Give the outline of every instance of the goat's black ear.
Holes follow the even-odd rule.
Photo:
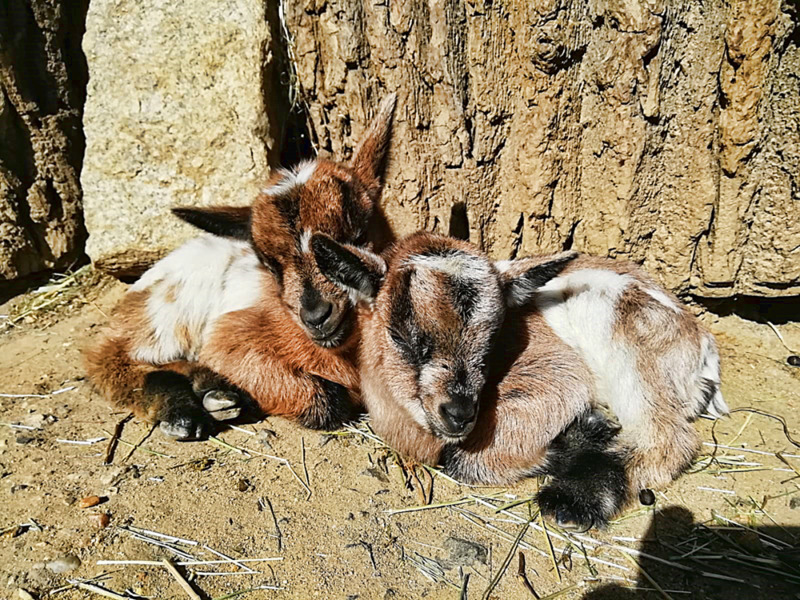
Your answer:
[[[506,303],[509,307],[517,307],[522,306],[532,300],[538,289],[560,274],[567,265],[579,255],[573,251],[567,251],[544,259],[540,258],[523,259],[509,262],[495,263],[501,273]],[[535,263],[530,267],[531,262]]]
[[[248,240],[250,236],[250,227],[251,207],[213,206],[204,208],[188,207],[176,207],[172,209],[173,214],[184,221],[198,228],[218,236],[242,240]]]
[[[318,267],[324,276],[344,290],[355,295],[357,301],[371,301],[376,297],[382,283],[386,268],[385,262],[377,255],[366,250],[340,244],[326,235],[317,233],[312,236],[310,244]]]

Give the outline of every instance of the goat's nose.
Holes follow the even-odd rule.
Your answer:
[[[442,405],[440,409],[444,418],[452,427],[453,431],[461,431],[470,423],[475,419],[477,406],[475,402],[468,402],[460,401],[458,402],[452,402]]]
[[[312,327],[320,327],[330,316],[334,306],[329,302],[322,298],[317,290],[310,286],[305,288],[301,298],[300,317],[305,324]]]

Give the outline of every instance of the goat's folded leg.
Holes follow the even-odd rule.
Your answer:
[[[168,436],[183,440],[203,438],[215,429],[215,416],[225,420],[236,417],[241,409],[243,395],[237,393],[233,387],[222,378],[194,362],[186,361],[177,361],[161,365],[156,365],[132,359],[127,338],[109,336],[85,353],[85,364],[90,380],[109,402],[131,411],[137,416],[153,422],[159,422],[161,431]],[[209,410],[204,407],[205,396],[208,396]],[[211,394],[212,390],[220,393]]]
[[[203,407],[215,421],[227,421],[239,418],[243,412],[250,410],[253,404],[248,394],[227,381],[224,377],[207,367],[200,365],[192,365],[188,373],[194,393],[201,401]]]
[[[619,430],[615,424],[607,420],[599,412],[587,412],[576,419],[549,447],[545,463],[545,470],[553,479],[539,491],[537,502],[543,515],[553,520],[561,527],[586,531],[594,526],[601,528],[620,512],[629,499],[629,487],[627,471],[628,454],[616,445],[614,440]]]

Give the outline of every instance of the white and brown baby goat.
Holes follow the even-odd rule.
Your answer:
[[[554,476],[537,497],[542,511],[565,524],[601,526],[642,490],[668,483],[689,464],[700,443],[690,422],[705,411],[718,416],[728,410],[719,392],[719,363],[714,338],[672,297],[634,264],[567,253],[494,264],[468,243],[428,234],[416,234],[398,243],[381,257],[358,248],[347,247],[323,235],[312,236],[311,245],[322,273],[362,301],[360,365],[362,394],[376,432],[391,446],[417,460],[433,464],[440,461],[450,474],[468,483],[505,484],[536,473]],[[595,408],[613,412],[618,425]]]
[[[322,232],[341,242],[367,244],[372,216],[381,191],[390,140],[395,100],[394,94],[383,102],[349,164],[318,159],[275,174],[251,207],[178,208],[174,214],[209,233],[193,239],[157,263],[135,283],[115,311],[108,329],[84,355],[88,376],[109,400],[141,416],[159,422],[164,433],[182,439],[202,437],[213,425],[213,421],[237,417],[248,394],[262,413],[296,418],[310,428],[333,428],[352,415],[358,400],[358,375],[354,364],[355,328],[349,296],[319,273],[308,243],[313,232]]]

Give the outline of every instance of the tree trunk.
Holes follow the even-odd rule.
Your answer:
[[[300,96],[308,104],[311,136],[320,150],[346,156],[383,94],[396,90],[400,96],[391,165],[383,202],[388,218],[400,235],[420,228],[447,232],[453,205],[465,204],[471,238],[498,259],[566,248],[637,260],[675,291],[708,297],[800,295],[800,31],[797,7],[788,0],[713,1],[619,0],[615,1],[547,0],[508,2],[309,0],[285,3]]]
[[[79,48],[89,0],[6,0],[0,4],[0,280],[16,278],[44,269],[65,266],[82,252],[85,233],[81,209],[81,192],[79,177],[84,150],[84,139],[81,123],[87,77],[86,63]]]

